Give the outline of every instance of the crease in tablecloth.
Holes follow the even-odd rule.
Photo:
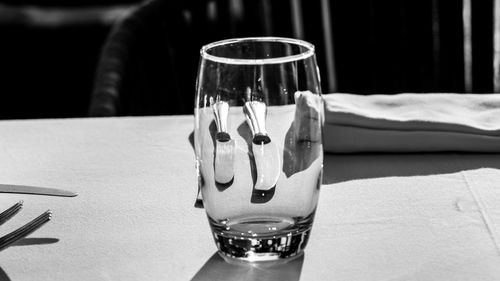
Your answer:
[[[467,175],[467,169],[459,172],[463,179],[466,186],[477,206],[482,219],[486,227],[488,233],[494,244],[498,254],[500,255],[500,241],[499,237],[500,233],[498,233],[498,229],[495,224],[489,213],[484,200],[482,196],[480,191],[476,189],[472,179]],[[459,166],[465,166],[461,163],[460,158],[454,157],[457,162]]]

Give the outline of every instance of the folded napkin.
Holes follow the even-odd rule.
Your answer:
[[[324,95],[325,110],[324,147],[326,152],[342,153],[361,152],[424,152],[447,151],[500,152],[500,94],[408,94],[362,96],[350,94],[332,94]]]

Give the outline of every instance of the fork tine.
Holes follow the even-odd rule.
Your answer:
[[[50,220],[52,214],[50,210],[48,210],[31,221],[21,227],[2,237],[0,237],[0,243],[5,239],[9,239],[10,237],[15,236],[20,232],[25,231],[30,228],[37,225],[39,222],[44,221]]]
[[[23,238],[32,233],[43,225],[51,219],[52,213],[50,210],[48,210],[23,226],[0,238],[0,251],[4,249],[20,239]]]
[[[22,209],[23,201],[19,201],[19,202],[15,204],[0,214],[0,225],[4,224],[7,221],[20,211],[21,207]]]

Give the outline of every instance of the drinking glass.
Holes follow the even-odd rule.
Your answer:
[[[203,202],[214,239],[220,254],[227,261],[245,261],[256,262],[278,260],[288,260],[301,254],[307,243],[310,235],[318,199],[322,175],[323,152],[322,145],[323,108],[319,74],[313,45],[301,40],[271,37],[229,39],[212,43],[202,47],[196,87],[195,114],[195,137],[196,165]]]

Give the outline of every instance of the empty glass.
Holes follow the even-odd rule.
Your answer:
[[[323,106],[321,96],[320,80],[313,45],[300,40],[270,37],[223,40],[202,47],[196,90],[195,115],[195,146],[199,184],[208,218],[219,253],[227,260],[242,260],[254,262],[287,259],[299,255],[306,246],[311,230],[317,203],[322,176],[323,149],[322,144]]]

